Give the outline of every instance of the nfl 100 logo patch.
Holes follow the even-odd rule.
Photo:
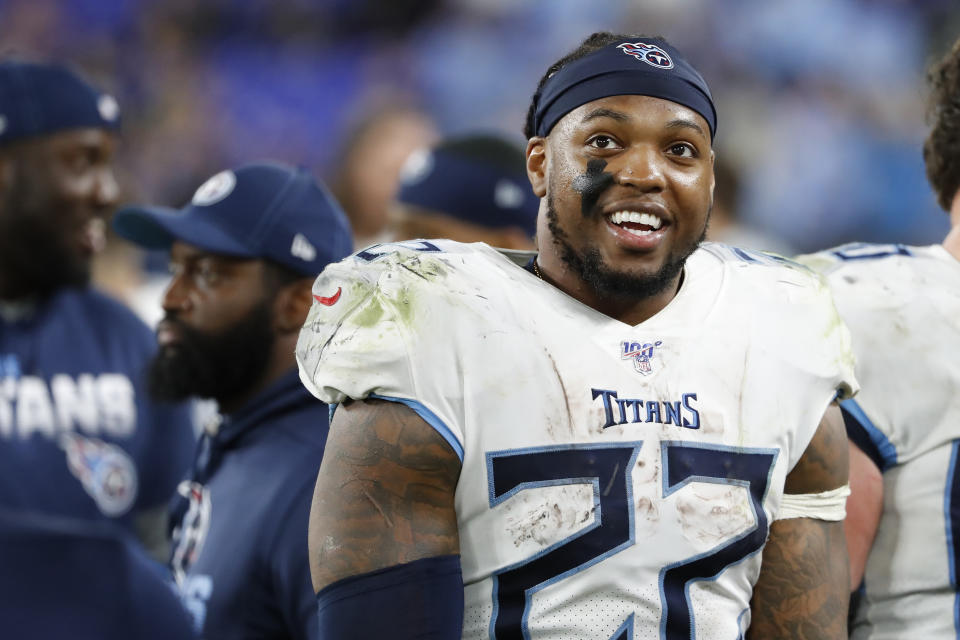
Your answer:
[[[653,366],[652,362],[656,348],[662,345],[662,341],[650,342],[645,342],[623,341],[621,344],[621,359],[632,359],[636,371],[643,375],[650,375],[653,371]]]

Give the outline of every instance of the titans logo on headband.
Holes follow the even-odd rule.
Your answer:
[[[617,48],[621,49],[624,53],[658,68],[665,69],[673,68],[673,62],[667,53],[662,49],[656,46],[640,42],[619,44]]]

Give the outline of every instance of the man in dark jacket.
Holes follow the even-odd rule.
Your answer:
[[[316,636],[315,603],[308,570],[306,532],[312,492],[327,433],[328,407],[312,398],[299,381],[293,348],[311,303],[311,282],[327,263],[340,260],[352,250],[349,226],[336,201],[305,171],[265,162],[218,173],[198,188],[190,204],[178,211],[143,206],[119,211],[113,225],[119,234],[147,248],[169,248],[172,279],[163,299],[165,316],[158,326],[159,351],[150,368],[150,387],[157,398],[175,399],[193,396],[216,399],[221,414],[205,427],[191,477],[179,486],[180,501],[174,508],[171,566],[182,596],[204,638],[311,638]],[[336,305],[336,295],[325,303]]]

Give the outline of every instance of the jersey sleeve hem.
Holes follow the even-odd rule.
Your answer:
[[[851,398],[839,402],[848,437],[855,444],[877,465],[882,473],[897,464],[897,451],[886,435],[875,426],[857,402]]]
[[[451,429],[432,411],[423,404],[413,399],[385,396],[377,394],[370,394],[368,397],[385,401],[400,403],[410,408],[416,413],[445,439],[457,455],[461,462],[463,462],[464,454],[463,446],[456,437]]]

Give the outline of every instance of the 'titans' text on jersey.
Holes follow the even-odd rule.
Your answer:
[[[750,623],[748,608],[770,522],[778,515],[785,477],[800,458],[837,390],[846,395],[855,389],[847,335],[818,276],[784,260],[708,244],[689,258],[681,290],[665,309],[641,325],[628,326],[579,303],[486,246],[439,241],[421,241],[370,248],[326,269],[314,285],[315,297],[341,296],[332,304],[314,304],[296,349],[303,381],[319,398],[334,404],[348,398],[383,398],[407,404],[442,434],[463,460],[456,501],[465,592],[464,637],[624,638],[657,628],[661,637],[733,638]]]
[[[857,243],[798,258],[826,275],[841,315],[850,328],[862,390],[855,402],[843,405],[861,423],[858,427],[848,422],[849,435],[883,473],[883,512],[868,558],[864,578],[865,591],[851,627],[851,638],[878,640],[907,638],[956,639],[960,630],[960,601],[957,590],[960,562],[960,363],[960,263],[940,245],[917,247]]]
[[[146,364],[156,347],[153,333],[121,304],[89,289],[64,289],[46,300],[19,308],[0,308],[0,479],[0,506],[84,519],[116,518],[133,530],[136,515],[164,507],[174,492],[178,480],[187,469],[195,441],[187,406],[156,404],[148,396],[145,378]]]

